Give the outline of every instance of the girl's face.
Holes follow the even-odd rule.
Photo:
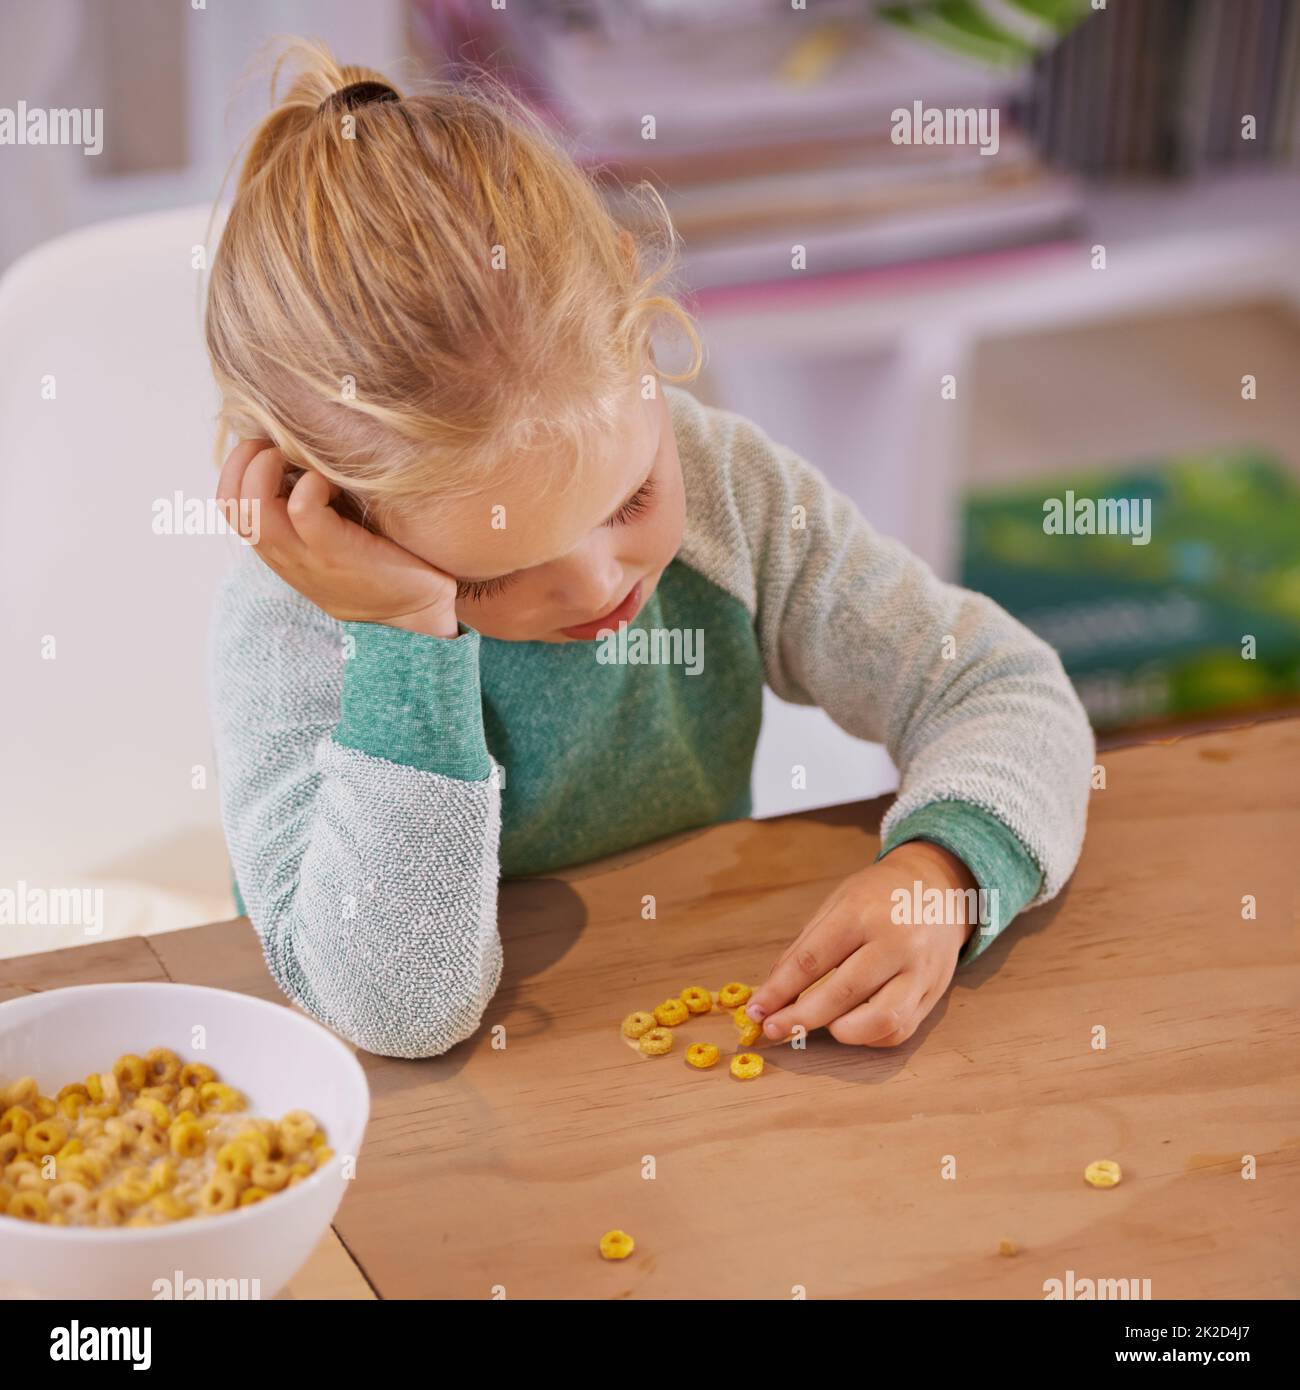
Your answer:
[[[650,598],[661,575],[681,546],[685,512],[683,484],[667,401],[661,389],[651,401],[642,399],[639,383],[629,388],[621,407],[619,426],[603,457],[591,460],[573,486],[539,498],[522,478],[470,497],[440,501],[430,516],[393,522],[385,530],[399,545],[458,581],[457,617],[486,637],[515,641],[592,641],[602,627],[616,630],[621,620],[631,621]]]

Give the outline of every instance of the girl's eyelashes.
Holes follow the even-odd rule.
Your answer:
[[[647,477],[640,489],[611,517],[603,524],[607,526],[614,526],[626,524],[649,509],[650,501],[654,494],[655,484],[653,477]]]
[[[517,572],[485,581],[457,581],[457,597],[474,602],[486,601],[497,596],[517,579]],[[611,527],[626,524],[647,511],[655,491],[655,483],[653,477],[648,477],[635,494],[611,517],[601,524]]]
[[[498,595],[515,580],[515,574],[509,574],[485,581],[457,581],[457,597],[476,602],[487,600]]]

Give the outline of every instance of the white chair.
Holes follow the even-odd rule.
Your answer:
[[[155,503],[211,497],[216,480],[211,453],[217,400],[200,331],[205,272],[194,268],[195,248],[203,246],[210,209],[206,204],[87,227],[38,247],[13,265],[0,282],[0,631],[6,661],[0,682],[6,794],[0,803],[0,891],[101,889],[104,913],[97,933],[66,925],[0,924],[0,956],[211,921],[233,911],[214,779],[205,692],[204,657],[213,588],[239,542],[229,535],[156,535]]]

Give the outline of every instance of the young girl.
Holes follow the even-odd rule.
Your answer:
[[[901,792],[882,825],[882,856],[841,883],[774,965],[748,1006],[770,1039],[825,1026],[840,1042],[890,1047],[908,1038],[945,992],[957,964],[974,959],[1022,908],[1052,899],[1074,868],[1083,834],[1094,741],[1056,654],[987,599],[940,582],[899,544],[879,536],[813,468],[741,416],[703,406],[676,383],[697,375],[700,349],[688,316],[642,269],[642,248],[612,221],[593,186],[536,119],[490,84],[440,85],[411,97],[314,45],[294,49],[304,65],[282,104],[255,130],[211,275],[206,334],[228,429],[241,439],[222,469],[217,496],[252,522],[215,612],[211,681],[222,811],[238,887],[278,984],[293,1001],[365,1050],[407,1058],[437,1055],[473,1034],[501,976],[496,904],[499,876],[543,873],[693,827],[746,816],[764,681],[785,700],[817,704],[854,736],[883,741],[902,774]],[[649,351],[658,320],[677,320],[696,348],[691,372],[667,378]],[[693,661],[611,661],[607,634],[626,626]],[[899,912],[934,889],[959,904],[983,889],[990,914]]]

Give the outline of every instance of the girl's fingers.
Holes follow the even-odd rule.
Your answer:
[[[329,505],[342,490],[314,470],[307,470],[295,483],[287,501],[288,517],[297,535],[308,548],[319,555],[338,545],[351,524]]]
[[[869,999],[829,1025],[827,1030],[839,1041],[847,1044],[870,1046],[895,1046],[911,1037],[925,1016],[920,1005],[926,994],[924,983],[914,971],[905,971],[898,973]]]
[[[809,1031],[825,1026],[849,1014],[876,994],[898,971],[898,962],[889,960],[878,944],[869,942],[853,952],[827,976],[814,985],[792,1003],[769,1016],[764,1023],[764,1034],[773,1039],[782,1039],[789,1036],[797,1025]]]
[[[765,1019],[790,1004],[805,990],[842,962],[851,952],[862,944],[861,927],[855,925],[848,913],[841,911],[838,898],[833,897],[823,904],[816,915],[773,966],[767,978],[755,991],[746,1008],[752,1018]]]
[[[272,446],[268,440],[257,439],[240,441],[231,451],[222,467],[216,487],[216,498],[237,530],[238,505],[244,473],[257,454]]]
[[[241,521],[246,511],[251,514],[253,529],[258,538],[254,543],[257,550],[280,561],[296,561],[301,557],[304,547],[289,519],[285,498],[280,494],[286,465],[280,450],[270,448],[258,452],[243,472],[239,497]]]

